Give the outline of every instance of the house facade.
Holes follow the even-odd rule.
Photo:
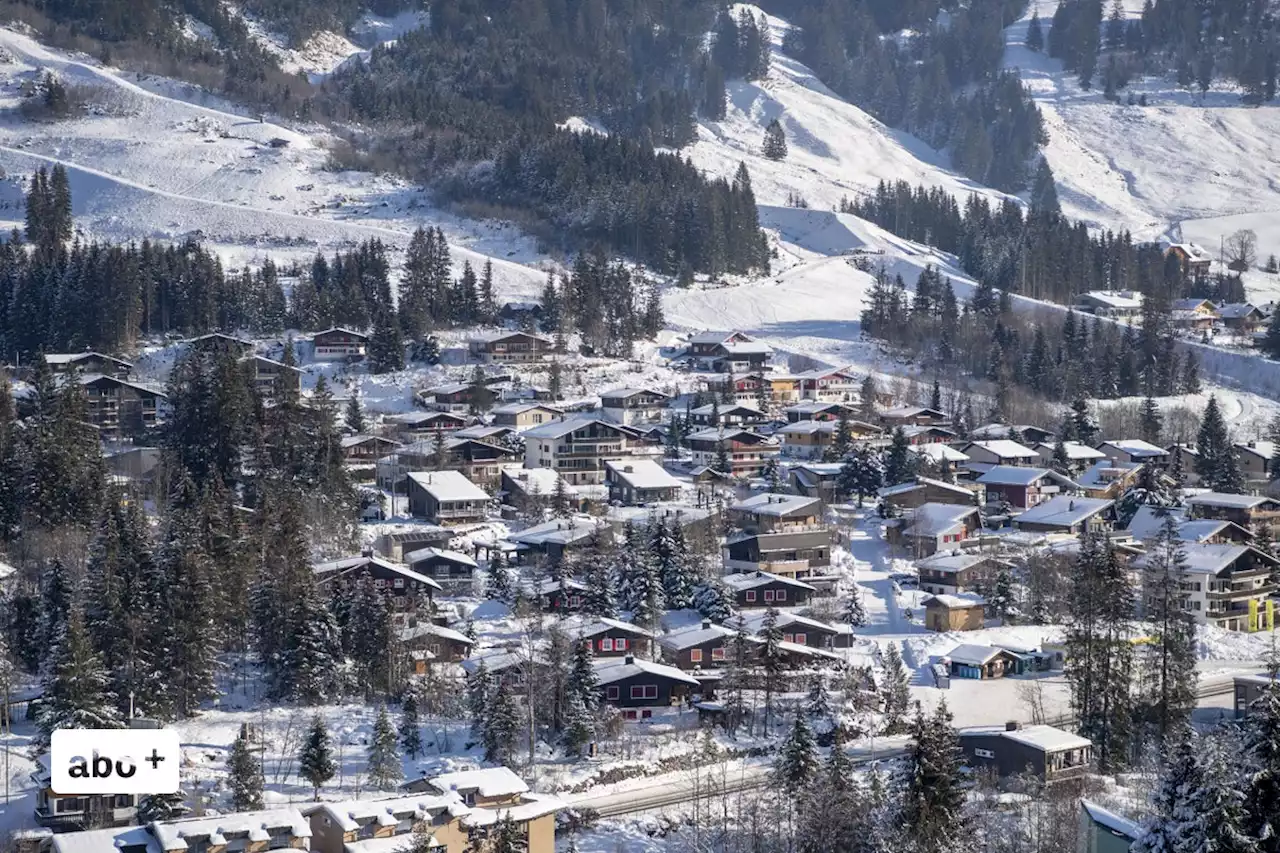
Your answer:
[[[317,582],[328,589],[334,585],[345,591],[353,591],[362,579],[368,579],[375,590],[387,596],[393,610],[411,610],[434,598],[435,593],[441,591],[441,586],[436,580],[414,571],[405,565],[388,561],[371,555],[364,555],[315,564],[312,569]]]
[[[87,396],[89,421],[98,428],[103,438],[116,438],[139,435],[155,428],[161,421],[162,408],[168,397],[163,391],[137,383],[109,376],[77,376]]]
[[[804,607],[816,591],[813,586],[793,578],[761,571],[727,574],[723,579],[724,584],[733,592],[737,608],[746,609],[777,607]]]
[[[545,337],[525,332],[512,332],[490,337],[468,341],[468,348],[472,359],[483,363],[516,364],[538,363],[544,361],[554,348],[553,340]]]
[[[756,341],[740,331],[725,332],[710,331],[696,334],[689,341],[688,356],[699,369],[720,372],[731,372],[738,373],[762,370],[772,358],[773,350],[768,345]]]
[[[609,420],[626,425],[655,422],[661,420],[670,402],[670,395],[653,389],[635,388],[623,388],[601,393],[601,406],[603,415]]]
[[[699,682],[677,668],[627,655],[621,658],[599,660],[594,664],[601,697],[604,703],[623,709],[650,709],[658,707],[668,707],[684,702],[691,693],[700,687]],[[633,719],[651,717],[649,710],[638,713],[634,710],[624,711],[624,718]]]
[[[362,360],[367,354],[369,337],[363,333],[346,328],[335,327],[315,334],[312,340],[313,349],[312,358],[317,361],[341,361]]]
[[[683,485],[656,462],[650,459],[624,459],[605,462],[605,482],[609,489],[610,499],[629,505],[649,504],[678,499]]]
[[[275,402],[277,390],[282,384],[295,394],[301,394],[303,372],[300,368],[258,355],[249,355],[241,360],[252,385],[261,399],[268,403]]]
[[[975,480],[985,489],[987,504],[1006,502],[1016,510],[1025,510],[1064,492],[1073,490],[1075,484],[1065,477],[1050,469],[1014,466],[997,466],[988,470]]]
[[[1051,726],[1010,723],[1002,727],[982,727],[966,728],[959,731],[959,742],[967,764],[975,770],[990,769],[1000,778],[1015,776],[1029,771],[1048,783],[1088,773],[1092,758],[1092,742],[1086,738]]]
[[[924,599],[923,604],[925,611],[925,626],[930,630],[941,632],[979,630],[984,627],[985,611],[985,600],[979,596],[962,593],[934,594]]]
[[[571,485],[602,485],[605,481],[605,462],[622,459],[649,451],[624,427],[595,417],[556,420],[523,432],[525,444],[525,466],[529,468],[547,468],[555,471]]]
[[[769,461],[777,458],[780,452],[780,445],[773,439],[749,430],[737,429],[711,428],[690,434],[687,438],[694,465],[700,467],[716,468],[722,448],[729,463],[730,471],[720,473],[735,477],[757,477]]]
[[[407,476],[407,488],[410,513],[415,516],[440,525],[449,526],[477,523],[486,519],[489,511],[490,496],[458,471],[410,472]]]

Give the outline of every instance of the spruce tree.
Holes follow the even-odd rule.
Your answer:
[[[1274,360],[1280,360],[1280,312],[1273,312],[1261,343],[1260,347],[1267,357]]]
[[[367,775],[370,786],[379,790],[393,790],[403,778],[402,762],[399,754],[397,736],[386,707],[382,706],[380,710],[374,726],[367,757]]]
[[[758,636],[761,640],[759,657],[763,676],[764,708],[764,729],[768,735],[774,718],[774,700],[781,691],[783,673],[786,667],[786,661],[780,644],[783,642],[783,633],[777,624],[779,613],[776,607],[771,606],[766,609]]]
[[[514,763],[517,739],[520,726],[518,714],[514,698],[510,690],[498,689],[493,691],[487,703],[483,735],[484,755],[487,762],[508,766]]]
[[[717,578],[705,578],[695,588],[692,605],[704,618],[717,623],[723,622],[732,615],[734,607],[734,598],[732,592]]]
[[[360,435],[364,433],[366,426],[363,410],[358,392],[353,388],[347,402],[345,416],[345,425],[348,432],[353,435]]]
[[[1211,396],[1205,411],[1197,437],[1196,448],[1198,456],[1194,465],[1205,486],[1216,492],[1239,493],[1244,492],[1244,482],[1225,421],[1222,416],[1215,396]]]
[[[1260,850],[1259,841],[1249,833],[1250,816],[1246,809],[1246,793],[1234,778],[1232,763],[1224,753],[1222,746],[1216,738],[1210,738],[1205,741],[1200,760],[1200,783],[1187,799],[1187,815],[1179,828],[1182,850],[1195,851],[1215,851],[1219,853],[1256,853]],[[1272,839],[1263,839],[1264,844]]]
[[[184,794],[180,791],[175,793],[165,794],[152,794],[140,798],[137,807],[136,818],[139,824],[146,825],[153,822],[174,820],[183,816],[191,810],[184,804]]]
[[[902,733],[907,730],[910,699],[908,687],[908,675],[898,645],[890,642],[884,655],[882,681],[880,688],[880,704],[884,719],[884,734],[891,735]]]
[[[1081,397],[1071,403],[1072,416],[1071,414],[1072,431],[1077,441],[1084,445],[1093,446],[1100,430],[1089,409],[1088,401]]]
[[[228,780],[231,793],[232,807],[234,811],[247,811],[263,809],[264,776],[261,762],[255,754],[251,744],[247,725],[242,725],[239,733],[233,745],[228,761]]]
[[[466,685],[468,713],[471,721],[471,733],[473,738],[483,742],[485,735],[485,725],[489,715],[489,704],[494,688],[494,680],[482,659],[474,671],[468,676]]]
[[[1044,37],[1041,23],[1038,13],[1034,13],[1029,23],[1025,39],[1025,44],[1028,49],[1035,52],[1041,51],[1044,46]]]
[[[65,627],[55,647],[48,673],[43,680],[43,696],[37,723],[38,729],[34,742],[37,747],[47,748],[52,732],[58,729],[105,729],[122,727],[124,722],[115,704],[116,698],[109,690],[109,678],[92,648],[80,606],[72,605],[66,617]]]
[[[400,743],[406,755],[412,760],[416,760],[423,752],[423,746],[416,694],[413,690],[408,690],[402,703],[399,727]]]
[[[950,853],[963,847],[968,837],[970,820],[964,809],[966,795],[958,737],[952,725],[952,717],[943,700],[927,720],[918,704],[911,728],[912,743],[908,748],[901,805],[901,823],[912,850],[922,853]]]
[[[804,714],[797,714],[791,731],[780,746],[773,768],[773,778],[776,784],[789,794],[794,796],[805,790],[817,777],[821,766],[814,737]]]
[[[768,159],[777,161],[785,159],[788,153],[786,134],[779,120],[775,118],[768,123],[765,132],[762,153]]]
[[[1276,681],[1275,664],[1272,660],[1271,679],[1261,695],[1252,704],[1245,719],[1243,740],[1245,763],[1243,783],[1249,835],[1262,841],[1262,850],[1272,853],[1280,846],[1280,682]]]
[[[1163,419],[1158,406],[1153,398],[1148,397],[1143,400],[1139,415],[1141,435],[1143,440],[1155,445],[1159,445],[1161,441],[1161,435],[1163,423]]]
[[[337,770],[333,755],[329,733],[323,720],[318,714],[312,717],[311,725],[299,756],[299,776],[309,782],[313,786],[314,800],[319,801],[319,789],[334,776]]]
[[[1186,605],[1186,555],[1180,539],[1176,519],[1166,516],[1159,535],[1146,554],[1143,569],[1143,590],[1147,606],[1146,619],[1153,625],[1150,641],[1143,646],[1143,658],[1140,670],[1144,678],[1138,707],[1158,743],[1165,744],[1181,739],[1189,725],[1196,702],[1197,677],[1196,668],[1196,624],[1193,615]]]
[[[894,430],[890,446],[885,455],[884,464],[884,482],[889,485],[897,485],[908,481],[915,473],[914,459],[909,449],[909,445],[903,429],[900,425]]]
[[[1152,801],[1152,813],[1144,823],[1142,833],[1131,848],[1131,853],[1175,853],[1187,849],[1181,845],[1183,824],[1188,814],[1190,795],[1200,787],[1201,773],[1197,755],[1197,745],[1192,730],[1187,730],[1175,744],[1169,754]]]

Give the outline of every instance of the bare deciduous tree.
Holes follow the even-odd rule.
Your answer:
[[[1252,229],[1242,229],[1236,231],[1225,239],[1224,250],[1229,268],[1236,271],[1245,271],[1253,267],[1257,261],[1257,235]]]

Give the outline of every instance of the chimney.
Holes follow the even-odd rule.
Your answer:
[[[1020,724],[1017,720],[1006,721],[1005,730],[1010,732],[1014,731],[1018,731],[1020,728]]]
[[[373,549],[368,547],[362,549],[361,556],[365,558],[372,558],[374,555]]]
[[[1257,445],[1256,441],[1250,440],[1247,444],[1248,448],[1252,448],[1250,449],[1256,448]]]
[[[632,655],[628,655],[624,657],[624,664],[630,665],[635,663],[635,657]]]
[[[702,630],[706,630],[711,627],[711,619],[702,619]]]
[[[1075,507],[1073,499],[1069,501],[1069,511],[1074,511]]]

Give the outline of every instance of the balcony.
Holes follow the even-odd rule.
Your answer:
[[[725,558],[724,563],[725,568],[729,573],[762,571],[770,573],[791,576],[806,574],[810,571],[811,565],[809,560],[785,560],[756,562],[745,560],[736,560]]]

